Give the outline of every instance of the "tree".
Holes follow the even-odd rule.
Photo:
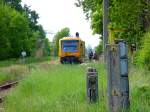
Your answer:
[[[32,33],[37,32],[38,32],[38,36],[37,39],[39,39],[39,38],[43,40],[46,36],[45,32],[42,26],[38,24],[39,15],[36,13],[36,11],[30,9],[30,7],[26,5],[24,5],[23,10],[24,13],[28,19],[30,29],[31,33],[30,31],[29,36],[32,36]]]
[[[74,4],[78,7],[81,7],[82,8],[84,13],[85,13],[86,19],[89,20],[90,18],[91,22],[91,27],[93,30],[93,34],[102,34],[102,27],[103,29],[102,23],[103,19],[102,16],[103,18],[102,11],[102,1],[104,0],[76,0],[78,1]]]
[[[126,29],[127,32],[121,33],[115,33],[116,37],[119,38],[123,38],[129,42],[137,41],[140,40],[143,34],[148,28],[150,25],[150,21],[149,23],[150,17],[150,16],[148,13],[150,10],[150,1],[140,0],[136,1],[138,0],[110,0],[109,9],[109,18],[110,20],[109,29]],[[100,34],[102,34],[102,20],[103,12],[102,14],[103,9],[102,4],[103,0],[77,0],[77,1],[76,5],[82,7],[83,10],[87,18],[92,20],[91,22],[91,26],[93,30],[93,33]]]
[[[29,25],[30,29],[31,32],[27,34],[29,34],[29,36],[32,36],[32,33],[37,32],[39,32],[40,38],[44,38],[46,37],[45,34],[43,27],[40,25],[38,23],[39,16],[36,11],[30,9],[30,6],[28,6],[25,4],[22,8],[21,1],[22,0],[3,0],[5,3],[15,9],[15,10],[23,15],[25,15],[28,20]]]
[[[138,46],[138,48],[140,48],[139,52],[137,55],[137,63],[141,64],[142,65],[146,64],[147,66],[150,62],[150,57],[149,53],[150,51],[148,46],[149,44],[149,34],[148,30],[150,26],[150,14],[149,16],[150,10],[150,0],[109,0],[109,25],[108,27],[110,31],[113,31],[117,29],[124,31],[125,32],[117,32],[113,33],[114,37],[119,38],[121,38],[125,40],[129,43],[134,43],[136,42]],[[91,26],[93,30],[93,33],[102,34],[102,20],[103,12],[102,14],[103,9],[102,4],[103,0],[77,0],[76,6],[81,7],[83,10],[87,18],[92,20],[91,22]],[[147,36],[142,36],[145,35]]]
[[[25,50],[27,52],[31,52],[30,50],[31,46],[29,45],[31,45],[30,41],[30,37],[28,37],[29,27],[29,25],[27,19],[23,16],[15,11],[12,14],[9,24],[9,40],[11,44],[12,52],[12,56],[10,57],[19,57],[21,52],[21,51]]]
[[[58,55],[59,44],[59,40],[64,37],[68,37],[70,34],[70,29],[68,28],[64,28],[62,29],[56,33],[55,37],[54,35],[54,39],[53,42],[55,43],[54,47],[55,45],[54,50],[56,51],[56,55]]]
[[[28,56],[31,56],[35,51],[37,47],[36,45],[36,41],[40,39],[43,40],[42,43],[47,42],[45,39],[45,34],[44,30],[42,26],[38,24],[38,21],[37,21],[39,17],[36,11],[31,10],[30,7],[29,8],[26,4],[23,8],[21,5],[21,0],[0,0],[0,41],[0,52],[1,52],[0,56],[0,60],[4,59],[13,58],[18,58],[23,50],[26,51]]]
[[[4,2],[8,5],[9,5],[17,11],[21,12],[22,11],[21,0],[3,0],[3,2]]]
[[[45,56],[49,56],[51,51],[49,39],[48,41],[48,38],[45,38],[44,41],[44,54]]]
[[[37,21],[39,18],[38,13],[37,15],[36,11],[33,10],[33,12],[30,8],[30,7],[25,4],[23,7],[23,10],[26,15],[28,19],[30,28],[35,31],[39,30],[38,29],[37,27],[38,25],[37,26],[38,21]]]
[[[28,51],[26,52],[30,52],[30,39],[27,35],[30,30],[29,31],[29,27],[28,20],[24,17],[26,16],[22,15],[10,7],[6,5],[1,2],[0,5],[0,38],[1,43],[0,46],[0,53],[1,51],[0,59],[6,59],[12,57],[19,57],[21,52],[24,49]]]

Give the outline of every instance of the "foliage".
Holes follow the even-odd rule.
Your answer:
[[[103,24],[103,23],[102,19],[103,21],[102,17],[103,19],[102,13],[102,9],[100,9],[96,11],[92,14],[91,19],[91,26],[93,30],[93,34],[101,34],[103,30],[103,26],[102,28]],[[101,39],[102,39],[102,38],[101,37]]]
[[[123,0],[119,1],[115,0],[110,0],[109,3],[109,22],[110,22],[108,27],[110,28],[108,29],[124,29],[127,31],[118,33],[115,34],[117,38],[123,38],[127,40],[129,42],[139,41],[140,40],[143,33],[144,32],[145,32],[150,25],[149,22],[150,15],[148,14],[150,10],[150,1],[140,0]],[[93,33],[102,34],[102,21],[103,12],[102,14],[103,8],[102,6],[103,0],[78,0],[76,4],[78,6],[82,7],[83,10],[86,15],[87,18],[92,20],[91,22],[91,26],[93,30]]]
[[[70,34],[70,29],[68,28],[64,28],[62,29],[56,33],[56,36],[55,34],[53,42],[55,43],[54,46],[55,48],[54,49],[56,53],[56,55],[58,55],[59,41],[60,39],[64,37],[68,37]]]
[[[30,7],[26,5],[24,5],[23,9],[22,7],[23,12],[21,13],[24,13],[28,19],[29,23],[29,26],[32,32],[30,33],[35,32],[39,32],[39,37],[37,37],[42,39],[45,38],[45,33],[42,26],[38,24],[38,21],[37,21],[39,18],[38,13],[37,15],[36,11],[30,9]]]
[[[147,8],[147,6],[144,6],[142,2],[142,0],[138,0],[138,3],[137,0],[128,0],[118,1],[112,0],[111,3],[110,12],[109,17],[110,15],[110,21],[109,28],[112,29],[119,29],[124,30],[126,31],[116,33],[116,38],[122,38],[129,42],[135,42],[141,39],[141,37],[145,29],[144,29],[141,19],[140,21],[140,17],[141,15],[143,10]]]
[[[149,47],[145,47],[147,45],[148,41],[148,39],[146,39],[143,41],[143,36],[148,30],[150,26],[150,14],[149,16],[150,10],[150,1],[148,0],[147,1],[143,0],[109,0],[109,26],[108,24],[109,34],[110,38],[120,38],[125,40],[129,43],[137,43],[140,47],[141,45],[142,50],[140,50],[140,54],[138,57],[138,63],[144,64],[148,65],[150,56],[149,53]],[[87,18],[91,20],[91,25],[94,34],[102,34],[102,30],[103,26],[102,27],[103,15],[103,9],[102,4],[103,6],[103,0],[77,0],[77,4],[76,2],[75,5],[82,8]],[[113,34],[113,37],[111,37],[112,35],[110,34]],[[141,43],[142,40],[143,42]]]
[[[29,28],[27,19],[22,15],[13,9],[8,6],[4,5],[5,4],[0,4],[0,35],[1,35],[0,40],[0,53],[1,51],[0,59],[4,59],[12,57],[16,57],[20,56],[21,51],[24,47],[27,51],[28,52],[29,50],[28,45],[30,44],[29,42],[27,46],[27,41],[28,43],[30,39],[27,37],[28,31],[29,33]]]
[[[21,0],[0,0],[0,41],[0,52],[1,52],[0,56],[0,60],[11,58],[16,58],[20,57],[21,53],[23,50],[27,52],[27,56],[31,56],[36,49],[36,40],[45,38],[45,33],[42,26],[38,24],[37,19],[39,18],[37,13],[34,11],[32,11],[26,4],[23,8],[21,5]]]
[[[27,6],[26,3],[23,7],[21,4],[21,0],[3,0],[6,4],[10,6],[18,12],[24,15],[25,15],[28,20],[30,29],[32,31],[36,31],[37,33],[37,30],[40,34],[40,38],[45,38],[45,33],[41,25],[38,25],[38,22],[39,16],[36,11],[30,9],[30,6]]]
[[[44,54],[45,56],[49,56],[51,51],[50,47],[50,43],[47,37],[46,39],[45,37],[44,42]]]
[[[136,63],[139,65],[147,67],[150,69],[150,64],[149,66],[150,62],[150,46],[149,48],[150,44],[150,31],[146,33],[143,38],[141,42],[142,45],[140,50],[138,52],[136,58]]]
[[[22,11],[21,0],[2,0],[8,5],[9,5],[14,9],[18,11]]]
[[[101,54],[103,51],[103,41],[100,41],[99,45],[95,47],[95,50],[97,54]]]
[[[103,19],[102,16],[103,18],[102,9],[102,0],[76,0],[78,1],[74,4],[77,6],[82,8],[84,13],[85,13],[86,19],[90,19],[91,21],[91,26],[93,30],[93,33],[96,34],[102,34],[102,27],[103,29],[102,23]]]

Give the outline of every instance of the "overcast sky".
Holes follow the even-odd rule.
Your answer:
[[[39,15],[39,23],[43,26],[44,30],[55,33],[57,33],[58,30],[60,30],[65,27],[69,27],[71,32],[71,36],[75,36],[75,32],[79,32],[80,33],[80,37],[86,42],[86,45],[90,45],[89,44],[93,47],[95,47],[99,42],[99,36],[97,35],[93,36],[90,28],[90,24],[86,19],[85,21],[85,16],[81,8],[77,8],[74,4],[74,2],[77,0],[23,0],[21,1],[31,7],[32,10],[36,10],[36,11]],[[47,35],[47,37],[51,40],[54,35]]]

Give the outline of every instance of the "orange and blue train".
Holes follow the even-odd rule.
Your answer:
[[[63,38],[59,40],[59,54],[58,52],[60,61],[62,64],[67,63],[82,63],[84,61],[85,55],[85,42],[78,37],[63,37]]]

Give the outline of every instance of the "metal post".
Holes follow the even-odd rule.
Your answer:
[[[120,55],[119,53],[120,57],[120,78],[121,86],[120,90],[121,94],[121,100],[120,98],[121,102],[121,108],[124,110],[128,109],[130,105],[129,96],[129,87],[128,72],[128,62],[127,51],[126,42],[123,40],[120,40],[116,41],[116,45],[117,44],[119,45],[120,53],[119,51]]]
[[[87,88],[87,96],[88,102],[96,102],[98,99],[98,74],[95,68],[88,67],[87,74],[86,84]]]
[[[130,103],[129,100],[129,89],[128,72],[128,67],[127,56],[127,52],[126,43],[122,40],[116,41],[116,44],[111,45],[109,43],[106,47],[107,53],[107,60],[108,78],[108,93],[109,111],[112,112],[120,112],[125,109],[128,109]]]
[[[106,59],[106,45],[108,42],[108,26],[109,20],[108,19],[109,5],[109,0],[103,0],[103,11],[104,9],[103,14],[103,43],[104,57],[105,61]]]

